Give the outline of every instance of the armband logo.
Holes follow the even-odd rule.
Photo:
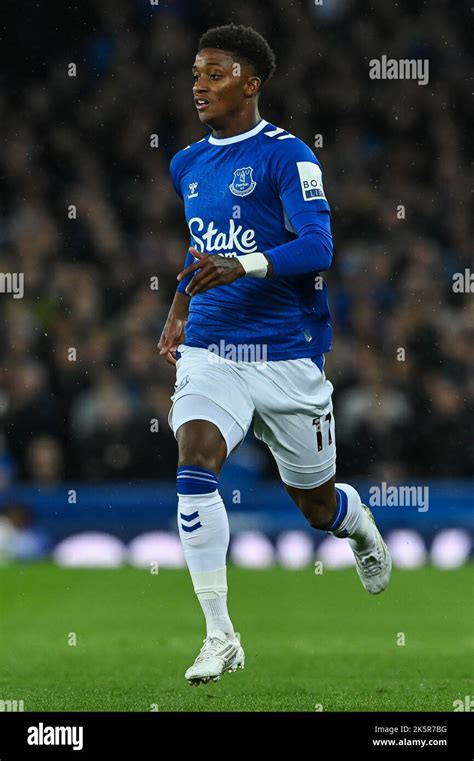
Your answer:
[[[308,161],[297,162],[297,167],[299,175],[303,197],[305,201],[318,200],[327,200],[324,192],[322,180],[322,174],[319,165]]]

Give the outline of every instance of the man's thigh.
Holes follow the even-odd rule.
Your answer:
[[[216,361],[215,355],[205,349],[183,346],[179,346],[180,356],[177,362],[175,391],[171,398],[173,403],[168,420],[176,436],[178,429],[193,420],[205,420],[217,426],[226,440],[230,439],[235,443],[239,437],[236,436],[234,422],[242,432],[242,439],[245,435],[253,418],[254,406],[243,379],[235,370],[231,363],[223,361]]]
[[[332,385],[315,363],[308,359],[268,362],[268,370],[261,370],[252,387],[252,395],[256,410],[254,421],[254,434],[267,444],[275,459],[282,479],[286,485],[302,489],[313,489],[326,483],[334,476],[336,459],[335,427],[332,403]]]

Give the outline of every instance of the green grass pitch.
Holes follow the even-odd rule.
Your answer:
[[[63,570],[49,564],[5,566],[0,569],[0,643],[3,663],[0,672],[0,700],[24,700],[24,711],[316,711],[453,711],[453,701],[474,693],[471,678],[474,565],[446,572],[429,567],[414,571],[394,570],[391,585],[381,596],[371,596],[364,591],[354,569],[314,574],[313,569],[294,571],[279,569],[256,571],[229,567],[230,611],[246,652],[246,670],[224,675],[220,682],[198,687],[189,686],[182,675],[199,651],[204,634],[203,619],[186,570],[162,570],[157,574],[126,567],[118,570]]]

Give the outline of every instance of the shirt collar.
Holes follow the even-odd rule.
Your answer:
[[[224,138],[216,138],[211,135],[208,140],[209,143],[213,145],[217,145],[221,146],[239,142],[250,138],[259,133],[268,123],[266,120],[262,119],[257,123],[257,125],[250,130],[230,137]]]

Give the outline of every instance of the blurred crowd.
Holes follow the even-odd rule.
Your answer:
[[[54,544],[47,530],[42,525],[31,508],[20,502],[6,502],[0,512],[0,566],[13,560],[29,561],[42,559],[46,557]]]
[[[339,477],[357,475],[381,479],[468,475],[473,470],[473,293],[453,291],[453,275],[472,267],[469,195],[468,112],[470,96],[467,6],[406,0],[396,3],[376,3],[370,10],[351,0],[238,2],[223,7],[214,0],[179,0],[152,5],[148,0],[97,0],[58,7],[49,17],[39,3],[14,10],[16,35],[0,68],[0,115],[3,137],[0,146],[0,272],[24,272],[24,298],[0,292],[0,486],[17,481],[50,484],[76,479],[90,481],[174,478],[176,446],[167,421],[175,373],[159,356],[157,345],[189,241],[181,204],[171,186],[167,164],[177,150],[207,134],[198,121],[191,95],[191,68],[200,35],[209,27],[228,22],[251,24],[267,38],[276,53],[278,69],[261,96],[260,115],[294,133],[312,146],[322,163],[335,243],[334,265],[327,275],[334,326],[334,351],[327,357],[326,370],[335,387]],[[369,60],[385,55],[398,59],[422,58],[430,61],[430,82],[369,79]],[[263,475],[274,477],[274,463],[251,438],[237,456],[246,458],[246,447],[257,449]]]

